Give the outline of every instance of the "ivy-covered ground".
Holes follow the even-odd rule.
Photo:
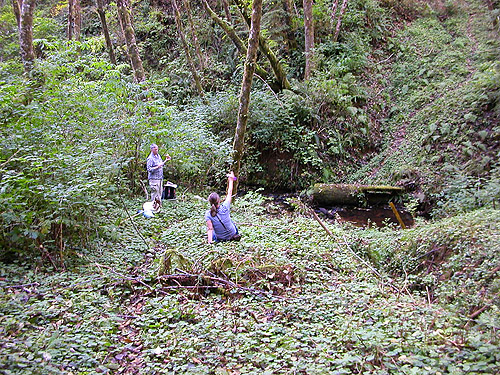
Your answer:
[[[295,211],[287,211],[253,192],[237,199],[233,207],[233,215],[243,236],[241,242],[206,245],[203,215],[206,208],[205,199],[192,195],[181,196],[177,202],[166,202],[163,212],[148,220],[140,216],[121,222],[112,240],[102,240],[95,249],[76,252],[64,271],[50,269],[50,263],[35,266],[26,260],[1,265],[0,286],[0,372],[6,374],[343,374],[494,374],[500,371],[499,331],[500,325],[499,210],[484,209],[433,223],[418,222],[414,228],[401,231],[393,227],[362,229],[323,220],[333,235],[328,235],[302,204],[291,204]],[[127,218],[125,211],[120,209],[109,214]],[[132,214],[140,202],[127,204]]]

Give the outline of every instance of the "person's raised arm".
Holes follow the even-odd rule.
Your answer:
[[[228,175],[227,173],[228,181],[228,186],[227,193],[225,201],[226,203],[231,204],[232,199],[233,187],[234,182],[236,179],[235,175],[234,174],[232,170]]]

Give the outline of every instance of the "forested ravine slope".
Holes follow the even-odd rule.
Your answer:
[[[204,218],[209,190],[225,191],[244,70],[251,1],[168,1],[67,2],[24,0],[0,3],[0,373],[10,374],[379,374],[500,374],[500,229],[499,103],[500,91],[498,0],[303,0],[264,0],[256,68],[252,85],[239,184],[247,191],[236,196],[231,211],[242,236],[241,242],[207,244]],[[415,216],[414,225],[404,231],[391,224],[359,228],[322,217],[324,228],[311,216],[311,209],[301,200],[314,182],[398,185],[407,189],[400,203]],[[172,156],[164,168],[164,178],[178,185],[177,200],[165,202],[161,213],[147,219],[139,210],[149,198],[145,164],[152,143],[158,144],[160,156]],[[278,206],[259,193],[260,188],[298,192]]]
[[[390,84],[380,90],[387,97],[388,115],[384,121],[385,137],[379,153],[356,173],[350,176],[348,180],[375,183],[392,181],[408,188],[418,200],[440,206],[434,213],[442,216],[459,210],[456,204],[445,202],[449,196],[461,190],[464,198],[463,206],[475,205],[465,198],[471,194],[470,189],[488,190],[494,185],[498,185],[498,163],[500,120],[498,93],[500,75],[498,67],[499,37],[490,18],[491,14],[483,2],[449,3],[456,8],[446,14],[436,14],[412,20],[394,36],[400,43],[400,50],[394,52],[381,68],[384,79]],[[476,197],[477,201],[492,202],[496,189],[484,193],[485,197]]]

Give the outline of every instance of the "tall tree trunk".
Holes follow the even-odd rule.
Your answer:
[[[97,12],[98,12],[102,27],[110,59],[111,63],[116,65],[116,60],[113,48],[106,19],[106,13],[105,15],[103,0],[97,0]]]
[[[232,19],[230,11],[229,4],[227,0],[222,0],[222,2],[226,17],[227,20],[231,25]]]
[[[117,17],[119,22],[118,22],[120,26],[116,31],[118,39],[118,45],[122,46],[122,45],[126,44],[125,32],[124,31],[125,29],[121,18],[118,12],[118,17]],[[130,59],[130,57],[128,53],[128,50],[126,50],[127,57]]]
[[[19,36],[21,58],[24,66],[25,71],[28,72],[32,69],[35,60],[35,56],[33,46],[33,13],[35,5],[35,0],[23,0],[20,11]]]
[[[22,4],[20,1],[16,0],[12,0],[13,9],[16,19],[18,27],[18,30],[20,26],[21,14],[21,8]]]
[[[193,77],[197,91],[202,98],[204,97],[204,93],[201,84],[200,79],[197,73],[195,65],[191,57],[184,33],[180,17],[179,9],[176,0],[172,0],[173,8],[177,29],[186,57],[187,61]]]
[[[291,89],[291,86],[288,80],[285,72],[282,66],[277,57],[273,52],[269,46],[268,42],[263,36],[259,35],[259,48],[262,53],[266,56],[270,63],[276,78],[281,87],[285,89]],[[246,11],[245,4],[240,0],[235,0],[243,18],[250,27],[251,22],[249,17]]]
[[[313,54],[314,48],[314,30],[312,8],[313,4],[313,0],[303,0],[304,20],[305,42],[305,64],[304,79],[307,80],[310,78],[312,70],[314,69],[314,58]]]
[[[186,9],[186,13],[188,18],[188,21],[190,26],[193,43],[199,62],[199,66],[203,71],[206,67],[206,63],[205,58],[202,53],[201,49],[197,36],[196,29],[194,25],[192,17],[192,13],[190,5],[190,0],[184,0],[184,4]]]
[[[204,6],[206,10],[209,15],[225,32],[227,36],[231,39],[241,55],[247,55],[247,48],[244,43],[235,32],[234,28],[216,14],[211,8],[207,1],[208,0],[202,0]],[[262,68],[256,64],[255,71],[259,76],[265,80],[267,79],[268,75],[267,71]]]
[[[343,0],[343,1],[339,14],[337,18],[337,22],[335,31],[333,39],[333,42],[335,42],[339,39],[338,38],[340,31],[342,20],[344,14],[346,10],[347,4],[347,0]]]
[[[129,58],[130,58],[136,81],[141,82],[145,80],[145,75],[142,63],[141,57],[140,57],[136,41],[135,34],[132,24],[130,16],[130,11],[126,4],[126,0],[117,0],[118,16],[120,20],[123,30],[128,50]]]
[[[262,0],[253,0],[251,22],[250,32],[248,42],[248,46],[244,72],[239,100],[239,107],[237,123],[233,146],[233,171],[237,177],[239,174],[241,161],[244,149],[244,140],[248,118],[248,112],[250,100],[250,94],[255,66],[257,57],[257,52],[259,44],[260,28],[260,24],[262,12]],[[236,193],[238,184],[236,180],[233,192]]]
[[[336,13],[338,5],[339,0],[334,0],[332,7],[331,16],[331,27],[333,30],[333,26],[335,23],[336,17]]]
[[[297,42],[295,37],[296,27],[294,21],[293,12],[292,7],[291,0],[283,0],[284,20],[287,28],[286,33],[286,39],[287,47],[289,51],[297,49]]]
[[[74,16],[74,1],[76,0],[68,0],[68,15],[67,30],[67,34],[68,40],[72,40],[73,36],[74,25],[75,21]]]
[[[68,0],[68,21],[67,30],[68,40],[80,40],[81,26],[81,7],[80,0]]]
[[[74,40],[80,41],[81,33],[82,18],[81,15],[81,5],[80,0],[73,0],[73,11],[74,15],[73,34]]]

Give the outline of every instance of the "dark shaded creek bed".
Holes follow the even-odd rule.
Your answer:
[[[363,227],[371,225],[375,225],[381,227],[391,224],[395,224],[399,226],[399,223],[391,208],[387,207],[358,208],[356,207],[345,207],[323,208],[321,207],[316,210],[327,216],[330,219],[337,220],[341,222],[348,222],[356,226]],[[411,214],[407,211],[398,208],[399,214],[406,227],[410,227],[414,224],[414,220]]]
[[[394,213],[389,205],[381,206],[374,206],[365,208],[348,206],[338,207],[321,207],[316,205],[306,204],[310,207],[317,213],[331,221],[348,222],[358,227],[363,227],[374,226],[381,227],[396,224],[398,229],[401,227]],[[273,201],[284,209],[290,211],[295,210],[288,201],[290,198],[300,200],[298,193],[268,193],[263,194],[266,196],[273,199]],[[396,204],[397,211],[406,227],[410,227],[414,225],[414,217],[408,212]]]

